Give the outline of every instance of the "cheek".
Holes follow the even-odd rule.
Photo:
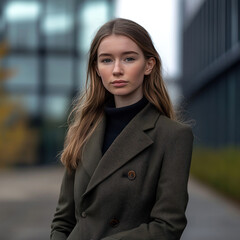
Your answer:
[[[106,81],[104,81],[104,79],[101,80],[103,85],[107,90],[108,86],[108,85]]]
[[[103,80],[104,80],[109,77],[109,70],[105,68],[98,68],[98,72],[100,76],[102,79]]]
[[[99,71],[98,72],[102,82],[103,85],[106,89],[108,86],[109,78],[109,74],[105,71],[107,70],[99,69]]]
[[[132,69],[132,77],[136,80],[134,81],[139,81],[141,82],[143,80],[145,71],[145,66],[136,66],[136,67]]]

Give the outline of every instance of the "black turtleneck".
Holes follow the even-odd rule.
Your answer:
[[[115,139],[129,122],[132,120],[135,115],[147,105],[148,101],[144,96],[141,100],[134,104],[127,106],[119,108],[116,108],[113,103],[106,105],[104,109],[106,116],[106,126],[103,144],[102,151],[103,155]]]

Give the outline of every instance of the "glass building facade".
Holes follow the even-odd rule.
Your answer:
[[[15,70],[13,76],[6,80],[1,82],[1,87],[8,98],[7,103],[5,98],[5,106],[10,102],[15,102],[23,109],[25,117],[27,116],[28,121],[28,125],[38,130],[38,141],[36,158],[31,161],[42,163],[56,161],[56,154],[62,147],[65,128],[59,125],[65,125],[71,102],[78,92],[84,85],[86,74],[86,64],[88,57],[88,50],[94,34],[100,25],[113,17],[113,2],[109,0],[15,0],[0,0],[0,42],[7,42],[9,46],[10,50],[1,60],[1,69],[6,68]],[[5,124],[3,119],[1,124],[1,128],[6,128]],[[4,111],[0,109],[2,117]],[[4,142],[8,141],[6,136]]]
[[[240,96],[239,92],[240,88],[240,0],[204,0],[192,18],[185,24],[183,34],[183,73],[182,82],[183,90],[188,102],[188,108],[192,118],[197,122],[194,128],[196,142],[198,145],[215,147],[230,146],[240,146],[240,113],[239,109],[240,103]]]

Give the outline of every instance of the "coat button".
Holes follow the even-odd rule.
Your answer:
[[[81,215],[83,218],[86,218],[87,216],[86,212],[82,212]]]
[[[128,172],[128,179],[130,180],[134,180],[136,178],[136,174],[135,171],[131,170]]]
[[[119,223],[119,220],[115,218],[114,218],[110,220],[110,226],[113,227],[117,227]]]

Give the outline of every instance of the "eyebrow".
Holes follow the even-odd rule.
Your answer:
[[[134,54],[138,55],[140,54],[134,51],[125,51],[127,52],[123,52],[122,55]],[[100,53],[102,54],[98,55],[98,57],[111,56],[113,55],[109,53]]]

